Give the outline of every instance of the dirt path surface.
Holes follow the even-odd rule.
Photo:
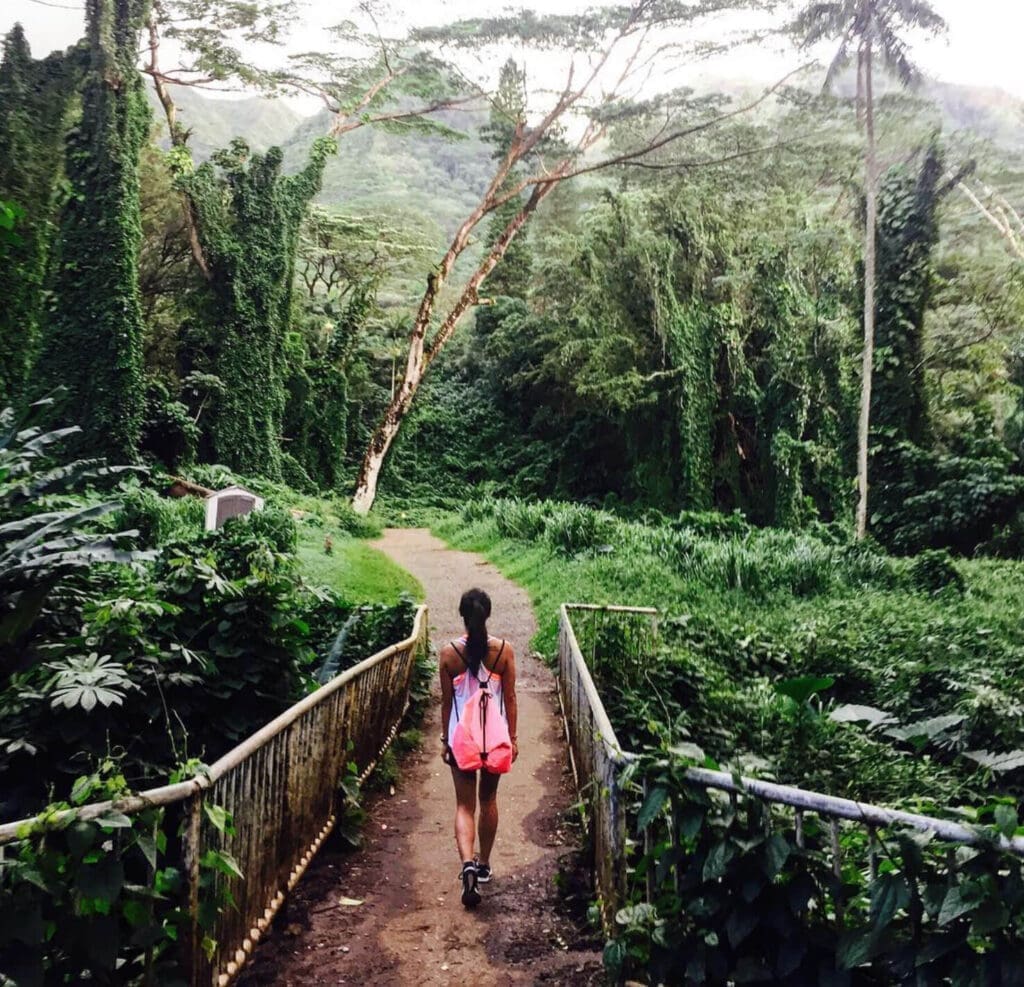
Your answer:
[[[449,769],[439,759],[440,710],[438,685],[424,723],[422,749],[405,758],[397,786],[370,805],[363,848],[354,854],[326,845],[291,897],[286,913],[242,977],[242,984],[477,985],[484,987],[527,984],[588,985],[602,983],[599,944],[581,935],[555,884],[573,880],[573,835],[565,826],[574,795],[565,767],[564,741],[551,672],[528,652],[537,624],[526,593],[477,556],[452,550],[426,530],[388,530],[376,546],[419,579],[427,592],[432,642],[438,647],[463,632],[457,610],[460,593],[474,585],[486,590],[492,599],[491,633],[508,638],[517,651],[520,759],[499,786],[500,823],[492,861],[494,880],[482,889],[486,899],[474,913],[460,906],[459,860],[453,837],[454,797]]]

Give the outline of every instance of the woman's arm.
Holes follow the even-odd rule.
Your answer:
[[[502,685],[502,693],[513,750],[513,763],[518,757],[518,744],[517,737],[518,713],[516,691],[516,672],[515,655],[510,646],[506,648],[506,658],[501,675]]]
[[[450,658],[450,645],[446,645],[439,654],[438,663],[442,701],[441,739],[441,757],[447,764],[450,739],[448,735],[448,730],[453,702],[453,688],[452,677],[448,668],[448,662]]]

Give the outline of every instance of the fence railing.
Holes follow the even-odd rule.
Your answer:
[[[639,639],[656,634],[656,610],[648,608],[602,607],[580,604],[564,604],[560,610],[558,691],[569,744],[574,776],[584,807],[591,839],[595,880],[600,897],[604,924],[610,927],[619,904],[625,899],[627,884],[626,809],[622,789],[622,774],[631,757],[622,751],[590,672],[569,613],[594,623],[609,614],[621,615],[639,625]],[[591,661],[599,660],[596,651],[591,651]],[[632,648],[634,654],[640,654],[641,648]]]
[[[566,604],[560,610],[558,688],[575,777],[591,835],[595,881],[606,929],[613,928],[615,914],[626,900],[632,863],[627,828],[628,808],[641,794],[627,791],[624,774],[638,755],[622,749],[607,714],[589,666],[600,667],[602,661],[635,662],[639,666],[652,655],[657,638],[656,609]],[[866,868],[874,877],[878,866],[877,831],[891,826],[904,827],[931,834],[946,844],[982,845],[991,842],[991,835],[951,821],[867,804],[723,772],[691,767],[685,772],[686,784],[727,793],[730,800],[742,795],[753,797],[767,806],[792,810],[795,843],[803,849],[809,829],[827,846],[834,874],[840,875],[843,866],[840,827],[843,822],[863,827],[868,834]],[[680,807],[673,798],[637,840],[645,852],[658,845],[680,846]],[[1001,837],[998,842],[1001,848],[1024,858],[1024,837]],[[654,896],[654,870],[647,867],[644,898],[650,902]],[[682,876],[678,862],[672,869],[677,888]],[[819,818],[824,825],[808,825],[808,813]],[[609,654],[608,637],[617,647]],[[766,814],[766,826],[772,826],[771,813]],[[605,647],[597,646],[604,631]]]
[[[214,763],[206,773],[178,784],[153,789],[114,803],[99,803],[68,811],[78,819],[94,819],[113,809],[129,815],[151,806],[179,806],[184,816],[181,865],[187,881],[187,906],[194,926],[184,949],[190,984],[223,987],[236,975],[337,820],[339,783],[351,762],[356,765],[362,782],[394,738],[407,710],[416,655],[427,647],[427,608],[417,609],[410,636],[355,665],[297,703]],[[197,922],[200,893],[200,863],[210,850],[228,852],[237,861],[242,877],[218,873],[217,900],[227,891],[235,905],[221,909],[206,936],[215,943],[211,951],[204,950]],[[19,829],[32,819],[0,825],[0,847],[17,839]],[[213,824],[218,817],[205,809],[218,805],[232,815],[234,826],[228,829]]]

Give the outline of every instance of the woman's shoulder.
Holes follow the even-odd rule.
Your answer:
[[[441,667],[456,673],[461,671],[464,666],[464,662],[453,642],[449,642],[440,648],[438,655],[438,660]]]
[[[492,671],[500,671],[509,659],[514,659],[515,655],[513,647],[509,640],[498,636],[492,636],[489,641],[488,664],[492,665]]]

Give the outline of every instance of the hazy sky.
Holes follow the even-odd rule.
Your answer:
[[[949,24],[948,39],[915,45],[914,57],[926,72],[945,81],[998,86],[1024,99],[1024,75],[1019,48],[1024,32],[1024,4],[1019,0],[933,0],[933,5]],[[0,33],[5,33],[17,20],[23,24],[36,56],[72,43],[82,34],[82,6],[74,0],[0,0]],[[778,77],[787,67],[797,64],[798,56],[746,49],[703,67],[703,74],[760,80]],[[397,19],[426,23],[437,23],[487,10],[497,12],[509,5],[479,0],[418,0],[413,6],[406,1],[393,4]],[[308,25],[295,36],[296,50],[326,46],[316,25],[342,20],[347,4],[331,0],[305,0]],[[520,2],[515,7],[530,6],[547,11],[583,6],[570,0],[540,0],[536,3]],[[401,12],[411,6],[416,12],[405,19]]]

